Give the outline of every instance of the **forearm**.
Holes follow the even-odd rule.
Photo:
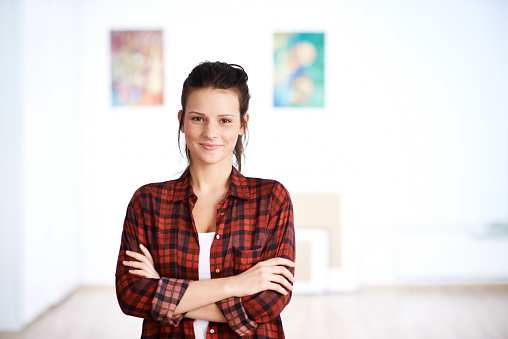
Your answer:
[[[215,302],[234,296],[234,289],[230,278],[217,278],[208,280],[192,281],[189,285],[185,293],[176,307],[174,314],[180,314],[196,310],[215,303]]]
[[[222,323],[227,323],[226,319],[221,311],[216,304],[210,304],[190,311],[186,313],[185,317],[193,319],[198,319],[205,320]]]
[[[152,299],[157,287],[157,281],[150,279],[138,279],[128,275],[120,274],[116,276],[116,291],[120,308],[125,314],[142,318],[147,318],[151,317]]]
[[[280,314],[285,307],[291,300],[291,294],[285,295],[272,291],[264,291],[255,295],[242,297],[241,300],[244,308],[250,319],[259,324],[268,322],[269,321]]]

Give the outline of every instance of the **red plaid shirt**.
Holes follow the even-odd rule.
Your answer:
[[[125,314],[143,318],[142,338],[194,338],[193,320],[173,313],[191,281],[198,280],[199,247],[197,234],[192,217],[192,211],[197,199],[192,188],[190,174],[188,170],[177,180],[145,185],[137,190],[129,203],[124,225],[116,272],[116,287],[119,304]],[[211,278],[216,278],[237,275],[260,261],[275,257],[282,257],[295,261],[293,211],[289,193],[280,183],[272,180],[244,177],[233,167],[230,186],[225,198],[218,204],[216,222],[216,236],[211,247],[210,260]],[[245,297],[232,297],[216,303],[226,318],[228,323],[210,322],[206,338],[284,338],[280,312],[290,301],[291,293],[285,296],[273,291],[264,291],[257,294]],[[131,259],[125,254],[126,250],[140,252],[139,244],[145,245],[152,254],[157,272],[162,278],[158,280],[143,278],[128,273],[129,268],[122,265],[122,261]]]

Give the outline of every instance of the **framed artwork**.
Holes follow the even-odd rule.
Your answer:
[[[142,106],[163,105],[163,56],[162,31],[154,30],[146,30],[142,31],[111,31],[111,48],[112,102],[112,106]]]
[[[324,33],[274,33],[274,107],[324,107]]]

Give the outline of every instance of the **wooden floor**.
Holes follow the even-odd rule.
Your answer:
[[[287,339],[337,338],[342,339],[433,339],[508,339],[508,286],[469,286],[467,287],[415,287],[393,288],[366,288],[355,294],[308,296],[295,296],[282,315]],[[130,339],[139,338],[142,320],[126,316],[119,309],[113,288],[84,287],[79,289],[60,305],[50,310],[19,333],[0,333],[0,339],[64,339],[113,338]]]

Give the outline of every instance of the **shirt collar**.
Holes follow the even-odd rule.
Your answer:
[[[243,199],[250,199],[251,195],[250,190],[247,179],[234,167],[232,167],[232,170],[230,188],[227,194]]]
[[[250,199],[251,195],[250,190],[247,179],[233,166],[232,167],[231,178],[230,183],[230,187],[226,195],[226,196],[231,195],[243,199]],[[176,182],[173,195],[173,200],[174,202],[183,200],[188,198],[195,194],[192,187],[190,171],[188,167]]]

